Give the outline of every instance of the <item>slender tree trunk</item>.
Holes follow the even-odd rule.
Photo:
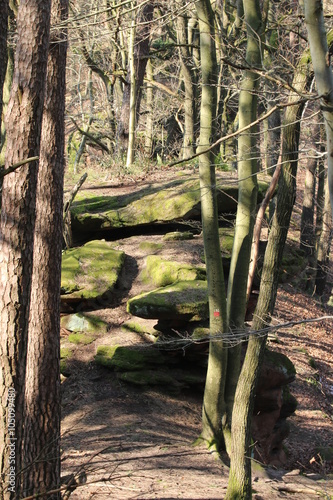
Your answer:
[[[259,331],[269,323],[275,304],[277,292],[279,271],[293,207],[295,200],[300,128],[300,120],[305,103],[299,103],[286,109],[282,138],[282,171],[280,176],[276,208],[273,219],[264,260],[259,297],[252,326],[253,331]],[[232,459],[226,500],[235,499],[247,500],[251,498],[251,428],[254,399],[258,378],[260,372],[266,341],[266,335],[260,334],[250,336],[244,361],[238,382],[232,417]],[[308,53],[306,52],[301,59],[295,71],[293,86],[300,94],[306,90],[311,80],[311,74],[308,69],[309,63]],[[299,93],[292,93],[289,99],[291,103],[299,100]]]
[[[152,157],[153,149],[153,110],[154,98],[153,87],[151,83],[154,79],[153,70],[153,66],[151,60],[149,59],[146,70],[147,70],[147,79],[148,83],[147,84],[146,97],[147,115],[146,122],[145,145],[145,154],[150,158]]]
[[[244,330],[244,325],[247,301],[247,285],[254,223],[257,200],[257,156],[256,152],[257,148],[255,131],[257,127],[252,127],[238,137],[238,175],[239,183],[235,233],[229,275],[227,311],[228,319],[228,326],[230,330],[239,333]],[[258,0],[249,0],[244,4],[245,22],[247,26],[247,52],[246,57],[248,64],[256,66],[261,66],[261,45],[262,25],[260,8]],[[242,80],[239,101],[239,127],[243,128],[257,119],[257,91],[259,84],[258,75],[246,70]],[[225,397],[227,408],[227,420],[224,431],[225,439],[230,433],[234,397],[240,369],[241,344],[228,350],[228,358],[227,381]]]
[[[317,119],[313,126],[311,131],[312,135],[312,145],[307,162],[305,174],[305,179],[303,200],[301,222],[300,247],[308,257],[313,256],[315,248],[314,241],[314,212],[315,202],[314,204],[316,186],[315,177],[318,161],[318,147],[320,136],[320,127]]]
[[[65,77],[66,69],[66,53],[67,49],[66,32],[56,27],[67,18],[68,0],[52,0],[52,23],[54,27],[52,31],[48,61],[46,94],[44,108],[37,193],[34,247],[34,257],[28,339],[25,402],[24,451],[24,496],[40,494],[39,498],[60,499],[60,493],[46,496],[46,492],[60,487],[60,306],[60,290],[62,243],[64,144]]]
[[[5,79],[7,64],[7,40],[8,18],[8,12],[9,0],[0,0],[0,125],[1,123],[2,110],[3,102],[3,88]],[[0,141],[1,143],[1,136]]]
[[[87,85],[88,89],[90,105],[90,115],[87,124],[83,126],[85,132],[89,133],[90,127],[93,122],[94,108],[93,90],[92,85],[92,71],[93,70],[89,69],[89,73]],[[82,135],[80,145],[76,154],[73,169],[75,175],[82,156],[85,150],[87,139],[87,135]],[[84,124],[84,113],[83,111],[81,95],[80,94],[80,99],[82,115],[83,122]],[[77,86],[80,87],[80,85]]]
[[[128,134],[128,138],[127,159],[126,166],[128,167],[133,164],[134,160],[135,135],[136,119],[136,79],[135,75],[134,52],[134,48],[136,24],[134,12],[130,30],[129,45],[129,61],[130,83],[130,92],[129,113]]]
[[[150,32],[154,9],[154,2],[143,3],[139,10],[136,20],[136,33],[134,45],[134,62],[136,87],[135,96],[135,101],[136,123],[138,122],[144,76],[149,55]],[[128,68],[126,80],[123,93],[122,105],[118,125],[118,132],[117,130],[118,140],[121,142],[123,150],[127,150],[129,130],[130,102],[132,76],[130,68]]]
[[[328,187],[327,178],[325,175],[324,206],[322,212],[322,227],[317,245],[317,259],[316,266],[315,289],[315,293],[320,296],[324,294],[327,278],[329,267],[329,260],[330,246],[332,238],[332,222],[330,202],[329,192]]]
[[[312,61],[319,96],[321,96],[321,107],[323,114],[325,123],[327,147],[328,171],[327,175],[331,202],[332,212],[333,214],[333,72],[331,64],[325,27],[323,11],[323,3],[319,0],[304,0],[304,6],[305,18]],[[329,33],[330,42],[332,45],[333,39],[333,29]]]
[[[0,381],[0,450],[0,476],[3,489],[2,498],[10,498],[11,494],[8,490],[8,467],[11,450],[10,446],[15,444],[15,462],[13,471],[20,475],[22,455],[21,451],[24,416],[24,393],[26,366],[26,358],[33,252],[33,239],[35,220],[35,203],[38,163],[32,162],[5,177],[2,202],[0,235],[0,354],[1,358]],[[40,139],[48,49],[51,0],[21,0],[17,22],[17,42],[13,86],[5,120],[7,133],[6,167],[30,157],[39,156]],[[16,426],[15,433],[17,440],[13,441],[8,426],[7,402],[9,393],[15,395]],[[15,494],[20,495],[19,480]]]
[[[175,4],[182,14],[178,14],[177,21],[177,31],[179,47],[179,51],[182,74],[184,85],[185,98],[184,103],[184,113],[185,117],[184,124],[183,150],[182,154],[182,158],[187,158],[191,156],[195,153],[194,143],[195,125],[195,83],[194,64],[188,44],[188,39],[187,34],[188,30],[187,21],[187,17],[184,11],[180,11],[186,6],[182,0],[182,2]]]
[[[200,155],[199,168],[203,231],[207,276],[209,304],[210,332],[211,337],[209,349],[208,365],[203,403],[203,423],[202,438],[219,449],[222,439],[221,417],[225,413],[224,404],[224,390],[227,354],[222,337],[226,327],[226,314],[225,289],[221,254],[218,229],[218,214],[217,210],[215,170],[212,152]],[[216,62],[214,36],[214,17],[209,0],[200,0],[195,3],[199,21],[200,35],[200,48],[202,79],[202,89],[200,119],[200,143],[199,148],[205,149],[212,141],[215,134],[216,90],[217,67]],[[218,340],[214,339],[218,335]]]

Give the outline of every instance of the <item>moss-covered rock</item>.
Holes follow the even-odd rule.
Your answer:
[[[161,365],[165,363],[165,358],[158,350],[151,348],[141,349],[137,349],[124,346],[114,345],[116,346],[104,346],[106,345],[97,347],[97,353],[95,357],[95,361],[96,363],[109,368],[117,370],[128,370],[132,371],[144,369],[151,366]]]
[[[139,248],[141,251],[151,255],[156,253],[160,251],[163,247],[163,244],[161,243],[152,242],[148,241],[144,241],[139,244]]]
[[[160,332],[155,329],[154,327],[150,327],[142,324],[137,321],[130,320],[123,323],[122,328],[123,330],[128,331],[139,334],[140,335],[148,335],[156,337],[160,336]]]
[[[221,250],[223,257],[229,257],[231,256],[234,237],[234,228],[220,228],[219,230],[219,234]]]
[[[60,359],[68,359],[72,356],[73,352],[73,350],[69,347],[61,347],[60,352]]]
[[[98,335],[86,334],[88,333],[83,333],[75,332],[77,333],[73,333],[68,336],[68,341],[75,344],[89,345],[90,344],[96,340],[97,336]]]
[[[158,287],[163,287],[178,281],[206,280],[206,273],[205,269],[188,265],[173,261],[169,261],[158,256],[149,255],[146,260],[146,266],[141,275],[141,279],[145,282],[150,282]]]
[[[191,321],[190,320],[200,321],[208,318],[209,313],[208,306],[207,281],[195,280],[193,281],[183,281],[142,294],[129,300],[127,304],[127,311],[133,315],[148,319],[164,319],[168,320],[175,319]]]
[[[163,238],[166,241],[181,241],[193,239],[194,235],[189,231],[179,232],[181,231],[173,231],[175,232],[170,232],[165,234]]]
[[[286,356],[284,354],[266,349],[265,352],[264,360],[258,385],[258,391],[268,388],[280,387],[288,384],[294,380],[296,375],[296,370],[294,365],[290,359]]]
[[[180,179],[168,183],[150,186],[137,192],[125,196],[115,197],[111,196],[97,197],[84,191],[78,196],[72,207],[72,225],[73,231],[92,231],[161,222],[170,222],[175,220],[197,218],[200,214],[200,199],[199,184],[197,180],[188,180]]]
[[[60,373],[66,377],[70,375],[71,372],[70,367],[69,361],[72,356],[73,352],[73,350],[69,347],[61,347],[60,352]]]
[[[108,326],[108,324],[96,316],[84,313],[77,313],[64,316],[61,319],[61,326],[66,329],[73,332],[101,333],[106,333]]]
[[[67,302],[101,298],[108,296],[114,287],[116,283],[124,261],[125,253],[113,250],[108,242],[95,240],[89,242],[82,247],[70,249],[64,252],[62,259],[62,265],[61,288],[62,299]]]
[[[200,205],[200,191],[198,178],[182,178],[165,183],[154,184],[130,194],[119,196],[97,196],[93,193],[83,190],[78,194],[71,210],[72,218],[72,228],[74,233],[83,231],[92,232],[114,228],[183,220],[200,219],[201,210]],[[237,184],[225,183],[222,177],[218,179],[217,200],[219,213],[235,213],[237,206],[238,188]],[[259,183],[259,201],[262,197],[263,193],[269,184],[264,181]]]
[[[197,326],[199,327],[194,328],[191,338],[194,340],[198,340],[209,339],[210,335],[210,329],[207,327],[201,326]]]

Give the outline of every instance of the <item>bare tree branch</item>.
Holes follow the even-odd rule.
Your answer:
[[[7,175],[13,172],[19,168],[20,167],[24,165],[38,160],[40,158],[37,156],[33,157],[32,157],[14,164],[6,169],[4,169],[4,165],[0,165],[0,179],[4,178]]]

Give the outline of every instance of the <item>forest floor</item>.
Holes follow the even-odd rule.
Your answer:
[[[63,402],[62,435],[62,474],[65,484],[73,473],[79,486],[71,494],[71,499],[193,499],[224,499],[229,468],[203,446],[193,446],[201,431],[201,414],[202,394],[183,391],[180,395],[149,389],[139,389],[120,381],[115,373],[94,364],[94,355],[99,344],[136,344],[145,342],[139,335],[124,332],[120,326],[129,318],[126,308],[127,299],[145,290],[139,277],[146,257],[139,244],[143,241],[160,242],[162,235],[139,235],[117,241],[115,247],[126,252],[125,271],[122,277],[122,285],[113,304],[103,308],[98,308],[93,312],[110,323],[109,332],[88,346],[79,345],[75,349],[72,374],[62,382]],[[253,466],[253,498],[272,500],[282,498],[306,499],[315,498],[333,499],[333,459],[325,461],[320,452],[320,447],[333,447],[333,351],[332,318],[308,321],[313,319],[333,315],[333,310],[323,306],[299,288],[299,276],[279,287],[273,323],[280,326],[269,342],[269,347],[285,354],[294,362],[297,372],[296,379],[291,385],[291,391],[298,401],[296,413],[290,418],[291,432],[285,443],[287,459],[281,468]],[[203,239],[197,235],[192,241],[171,242],[161,254],[167,258],[199,265]],[[291,236],[295,241],[297,237],[297,212]],[[124,191],[136,189],[132,183],[117,187]],[[299,320],[305,321],[294,326],[282,325]],[[106,191],[114,194],[115,187],[107,187]],[[62,336],[66,337],[69,333],[63,329]]]

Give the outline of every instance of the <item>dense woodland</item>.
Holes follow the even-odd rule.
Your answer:
[[[271,318],[275,304],[280,266],[297,189],[296,176],[300,163],[306,171],[299,245],[309,261],[306,289],[318,298],[325,294],[331,234],[331,204],[333,180],[333,74],[331,62],[333,48],[332,7],[329,1],[228,0],[164,1],[145,0],[105,1],[84,0],[0,0],[0,77],[2,206],[1,210],[0,355],[2,360],[0,374],[0,449],[1,499],[22,498],[39,493],[39,498],[60,498],[60,375],[59,371],[61,254],[63,247],[63,201],[64,175],[74,183],[86,170],[98,169],[106,179],[142,175],[160,168],[192,167],[200,179],[202,219],[210,310],[210,347],[202,417],[202,440],[219,452],[227,452],[231,460],[227,499],[251,499],[251,410]],[[216,171],[237,172],[239,187],[234,241],[228,283],[224,283],[216,202]],[[245,313],[255,265],[262,223],[265,218],[269,231],[258,302],[249,337],[245,323]],[[260,207],[257,203],[257,172],[267,172],[272,182]],[[8,404],[15,390],[15,444],[13,453]],[[240,344],[233,339],[247,339],[247,352],[242,365]]]

